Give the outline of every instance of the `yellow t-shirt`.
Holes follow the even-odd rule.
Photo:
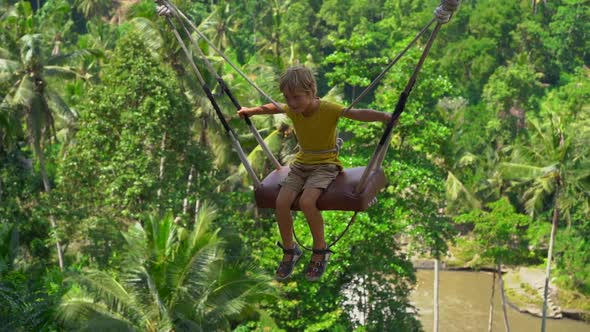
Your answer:
[[[337,131],[337,122],[344,109],[342,105],[326,101],[320,100],[320,105],[318,110],[308,117],[304,117],[301,113],[291,111],[288,106],[284,107],[287,116],[291,119],[294,127],[300,149],[295,158],[295,162],[306,164],[335,164],[342,168],[342,165],[338,158],[338,152],[318,153],[307,153],[304,151],[320,151],[332,149],[336,147]]]

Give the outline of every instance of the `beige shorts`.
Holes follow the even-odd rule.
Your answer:
[[[281,184],[284,187],[296,192],[300,192],[307,188],[312,188],[325,189],[330,185],[340,172],[340,166],[333,164],[306,164],[294,163],[290,165],[290,171]]]

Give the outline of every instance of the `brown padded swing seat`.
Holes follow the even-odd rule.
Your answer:
[[[317,202],[317,206],[319,210],[363,211],[373,204],[377,193],[386,186],[387,180],[382,168],[374,170],[367,180],[363,191],[359,193],[354,193],[354,190],[359,181],[366,167],[357,167],[343,170],[320,197]],[[272,172],[263,180],[260,187],[255,190],[255,199],[258,208],[265,208],[274,209],[276,201],[280,188],[280,184],[287,175],[289,171],[289,167],[285,166]],[[300,210],[298,203],[299,199],[296,199],[292,206],[292,210]]]

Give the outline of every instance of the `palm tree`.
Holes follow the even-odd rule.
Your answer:
[[[262,52],[265,50],[269,50],[275,62],[276,66],[280,68],[283,66],[281,38],[281,29],[282,21],[288,9],[291,4],[290,0],[285,1],[273,0],[263,1],[263,11],[261,16],[263,20],[260,31],[266,38],[258,41]],[[266,29],[261,28],[266,26]]]
[[[523,188],[522,197],[526,211],[534,218],[550,207],[553,211],[551,232],[549,243],[545,280],[542,331],[545,331],[545,326],[552,258],[555,236],[561,216],[566,219],[569,228],[571,224],[571,211],[576,208],[585,215],[590,216],[590,149],[588,143],[590,139],[590,119],[586,118],[569,119],[563,115],[553,112],[543,119],[530,118],[529,123],[530,143],[515,150],[512,162],[503,164],[502,168],[506,178],[514,181],[514,188]]]
[[[178,225],[171,214],[159,218],[151,217],[132,226],[124,235],[127,245],[121,266],[113,273],[94,270],[87,271],[72,279],[83,288],[74,288],[64,297],[59,309],[59,318],[66,326],[82,330],[97,329],[151,331],[228,331],[232,320],[245,313],[258,311],[256,305],[261,299],[276,295],[268,278],[254,272],[252,268],[236,263],[230,263],[223,250],[223,241],[218,235],[218,230],[211,229],[211,224],[215,217],[215,210],[205,203],[200,209],[191,228]]]
[[[211,40],[218,49],[224,52],[237,44],[235,37],[237,30],[237,26],[235,26],[235,12],[231,6],[233,5],[226,1],[220,1],[213,9],[210,15],[199,24],[199,30],[206,35],[211,36]]]
[[[88,19],[89,19],[95,16],[99,16],[102,17],[108,14],[109,9],[112,5],[112,1],[108,0],[76,0],[74,4],[79,11]]]
[[[459,211],[463,210],[480,211],[492,202],[497,201],[502,196],[503,186],[503,182],[501,174],[497,169],[498,164],[503,151],[498,151],[489,146],[483,152],[478,155],[467,153],[459,159],[456,168],[460,170],[467,167],[475,170],[480,176],[475,177],[484,180],[479,182],[468,184],[463,183],[451,170],[448,173],[446,184],[446,189],[448,201],[453,204],[450,208],[454,208]],[[496,269],[493,273],[490,302],[488,332],[492,329],[492,320],[494,308],[494,303],[493,299],[495,291],[496,281],[496,272],[500,286],[500,294],[502,298],[502,306],[505,326],[507,331],[509,330],[509,325],[507,317],[507,311],[503,283],[501,258],[495,256]],[[492,248],[484,248],[487,250],[493,249],[496,244],[487,245]],[[477,220],[481,218],[474,218]]]
[[[0,106],[0,153],[10,150],[14,142],[14,138],[16,135],[16,125],[14,119],[10,113],[8,108]],[[0,196],[2,191],[1,188],[1,183],[0,186]]]
[[[15,271],[20,268],[17,259],[19,244],[19,234],[16,226],[4,223],[0,225],[0,325],[3,331],[37,331],[42,330],[46,327],[51,311],[51,300],[49,295],[34,289],[32,285],[26,282],[20,282],[10,277],[6,278],[11,271]]]
[[[37,22],[38,18],[34,14],[29,3],[25,2],[19,2],[7,11],[6,29],[1,29],[0,38],[3,45],[0,49],[0,86],[8,85],[8,92],[0,103],[1,111],[9,113],[8,118],[20,122],[18,127],[24,127],[33,151],[39,163],[39,169],[46,194],[53,190],[48,176],[44,151],[47,142],[56,136],[56,123],[67,130],[71,129],[77,117],[76,112],[69,107],[56,90],[64,79],[78,78],[87,79],[90,75],[80,73],[71,67],[63,65],[66,61],[77,60],[90,56],[94,56],[94,51],[86,49],[79,50],[66,54],[46,50],[45,46],[52,44],[58,29],[53,26],[43,26],[43,34],[34,32],[41,24],[49,22]],[[59,265],[63,270],[63,255],[54,217],[50,214],[49,219],[56,244]]]
[[[76,72],[67,67],[51,65],[52,58],[45,59],[42,54],[41,43],[41,34],[26,34],[19,39],[20,53],[14,55],[15,49],[11,52],[2,52],[11,56],[0,58],[0,75],[1,83],[9,82],[11,87],[2,102],[3,108],[12,110],[17,112],[19,118],[23,119],[31,145],[39,163],[41,175],[45,192],[50,193],[51,185],[46,170],[45,157],[43,152],[45,140],[51,137],[55,131],[54,124],[56,115],[70,123],[77,116],[67,105],[56,92],[49,87],[45,76],[69,77],[76,77]],[[63,269],[63,260],[60,243],[55,233],[59,264]],[[50,222],[53,229],[57,228],[54,218],[50,216]]]

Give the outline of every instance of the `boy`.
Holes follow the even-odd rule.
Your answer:
[[[341,105],[322,100],[316,96],[317,90],[315,78],[308,68],[301,66],[295,66],[288,69],[280,78],[280,89],[285,98],[286,105],[281,106],[282,110],[271,104],[251,108],[243,107],[237,112],[241,116],[249,116],[261,114],[276,114],[284,112],[292,120],[300,149],[290,167],[290,172],[282,184],[276,202],[276,216],[282,241],[283,259],[276,271],[276,280],[283,280],[290,276],[296,263],[302,255],[302,251],[293,240],[293,222],[290,209],[292,204],[300,192],[299,205],[309,224],[313,240],[313,254],[306,271],[306,278],[311,281],[319,280],[325,271],[331,251],[327,247],[324,236],[324,223],[321,213],[316,206],[317,199],[336,177],[342,169],[342,165],[338,159],[338,151],[336,146],[337,134],[337,123],[340,116],[366,122],[374,121],[389,122],[391,114],[365,109],[351,109],[343,114],[345,108]]]

